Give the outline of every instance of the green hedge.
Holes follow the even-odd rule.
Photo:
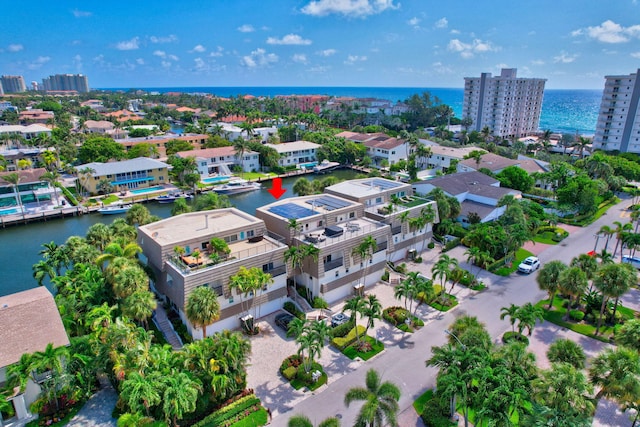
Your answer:
[[[297,368],[293,366],[290,366],[282,371],[283,376],[288,380],[290,381],[294,378],[295,378],[297,372]]]
[[[304,321],[306,317],[304,312],[300,311],[293,302],[289,301],[286,301],[283,306],[284,310],[288,312],[294,316]]]
[[[236,422],[240,419],[246,416],[246,411],[253,412],[261,408],[261,404],[260,399],[255,396],[255,394],[251,394],[241,398],[211,414],[199,422],[193,425],[193,427],[217,427],[228,426]]]
[[[331,341],[332,345],[341,351],[347,347],[355,342],[357,338],[356,335],[356,329],[354,326],[346,336],[342,338],[340,337],[333,338]],[[358,325],[357,329],[359,336],[363,336],[366,329],[364,326]]]
[[[570,318],[571,318],[576,321],[579,322],[583,320],[585,316],[585,313],[579,310],[571,310],[569,313]]]
[[[58,183],[55,183],[56,186],[61,189],[61,190],[63,194],[69,201],[73,206],[78,206],[79,204],[78,200],[76,198],[67,188],[63,186]]]
[[[350,318],[351,319],[347,322],[335,327],[331,330],[332,337],[335,338],[340,338],[344,337],[354,328],[355,324],[355,323],[354,319]]]

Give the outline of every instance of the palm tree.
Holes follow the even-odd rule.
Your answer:
[[[637,351],[622,347],[613,349],[611,348],[606,349],[593,360],[589,369],[589,375],[592,383],[601,388],[596,395],[597,399],[604,397],[610,398],[619,401],[626,396],[628,391],[633,390],[637,393],[640,392],[640,356]]]
[[[522,334],[526,328],[528,336],[531,336],[536,323],[543,320],[544,311],[542,308],[535,306],[531,303],[526,303],[519,308],[516,314],[518,321],[518,331],[522,336]]]
[[[420,216],[422,220],[422,224],[425,229],[423,235],[423,240],[421,252],[424,252],[425,247],[427,238],[428,237],[427,228],[429,224],[433,223],[436,217],[436,213],[431,204],[426,207],[421,209]]]
[[[343,312],[351,312],[351,318],[354,320],[354,324],[356,332],[356,340],[359,346],[360,342],[360,338],[358,329],[357,318],[359,313],[362,317],[365,305],[365,300],[361,295],[357,295],[347,300],[343,308]]]
[[[150,408],[161,403],[161,395],[159,389],[161,384],[160,379],[156,375],[144,376],[137,372],[132,372],[122,383],[120,389],[120,396],[122,400],[126,402],[128,406],[134,413],[143,410],[148,417],[150,414]]]
[[[68,348],[63,346],[55,348],[52,343],[48,343],[44,351],[39,351],[32,354],[30,362],[30,369],[39,374],[47,373],[47,378],[43,385],[47,390],[47,394],[51,393],[52,400],[55,402],[56,410],[59,410],[58,392],[62,386],[60,382],[64,376],[64,362],[69,356],[69,352]]]
[[[363,272],[363,285],[366,285],[366,278],[368,267],[369,261],[371,261],[373,256],[377,249],[377,243],[374,237],[370,235],[367,235],[360,244],[353,248],[352,255],[358,256],[364,265]]]
[[[401,281],[399,285],[394,288],[394,298],[399,299],[404,298],[404,307],[410,311],[411,311],[411,303],[415,295],[415,283],[418,278],[418,272],[410,272],[405,279]],[[407,303],[408,299],[410,302],[409,308],[407,308]]]
[[[608,248],[608,246],[611,236],[616,233],[615,232],[611,227],[607,225],[603,225],[596,234],[601,235],[606,238],[604,251],[605,249],[605,252]]]
[[[371,294],[366,297],[364,307],[361,315],[367,319],[367,321],[364,335],[366,336],[369,329],[374,326],[375,319],[380,319],[382,312],[382,306],[377,296],[373,294]]]
[[[536,280],[540,289],[546,291],[549,296],[549,303],[548,310],[551,310],[554,298],[559,288],[559,280],[561,275],[568,267],[560,261],[555,260],[546,264],[541,268]]]
[[[239,159],[240,164],[241,168],[241,176],[243,175],[244,169],[244,153],[249,151],[249,145],[248,141],[242,138],[235,138],[233,146],[235,152],[236,158]],[[247,132],[247,136],[249,137],[254,127],[252,124],[244,122],[242,129]]]
[[[578,370],[571,365],[566,363],[554,363],[550,370],[546,370],[541,372],[540,378],[533,381],[533,401],[567,416],[574,417],[585,414],[592,414],[594,409],[594,404],[591,396],[593,388],[582,371]],[[557,424],[537,424],[540,425],[559,425]],[[560,424],[567,426],[576,424]]]
[[[629,319],[624,324],[616,334],[616,343],[627,347],[632,348],[640,352],[640,319]]]
[[[21,197],[19,193],[19,185],[22,178],[17,172],[13,172],[2,176],[2,180],[12,184],[14,190],[16,202],[19,207],[24,216],[22,205],[22,201]]]
[[[59,205],[58,201],[57,192],[57,181],[60,176],[60,174],[56,171],[48,171],[42,175],[40,179],[48,183],[54,190],[54,196],[56,203],[56,205]]]
[[[594,280],[594,285],[602,294],[602,300],[598,322],[596,330],[596,335],[598,334],[601,326],[607,300],[610,298],[616,298],[616,304],[614,308],[617,308],[618,298],[628,291],[630,287],[634,285],[637,281],[637,274],[629,264],[612,264],[605,264],[599,269]],[[614,310],[613,316],[615,319],[615,309]]]
[[[580,159],[584,159],[584,151],[590,152],[591,151],[590,146],[592,141],[588,138],[580,136],[577,141],[575,141],[574,145],[574,149],[573,151],[574,153],[579,150]]]
[[[512,332],[515,332],[515,325],[517,318],[517,314],[520,307],[512,303],[509,307],[502,307],[501,310],[500,319],[504,321],[504,318],[508,316],[510,319],[510,323],[512,327]]]
[[[39,286],[43,286],[43,281],[48,277],[50,281],[57,276],[55,270],[46,260],[41,260],[32,266],[33,273],[33,277],[37,282]]]
[[[162,408],[167,424],[177,426],[177,420],[182,418],[185,414],[193,412],[196,408],[198,395],[202,393],[202,385],[200,381],[191,377],[190,375],[184,372],[175,372],[163,378],[163,393],[162,398],[163,404]]]
[[[346,394],[344,400],[347,407],[354,401],[365,401],[358,415],[355,425],[357,427],[382,427],[386,425],[397,427],[398,425],[396,417],[399,410],[398,402],[401,395],[400,389],[394,384],[390,382],[386,382],[382,383],[378,373],[374,369],[370,369],[366,375],[366,388],[357,387],[349,389]]]
[[[313,424],[309,418],[303,415],[293,415],[288,421],[287,427],[314,427]],[[317,427],[340,427],[340,422],[338,418],[334,417],[330,417],[322,421]]]
[[[569,296],[569,303],[566,311],[565,320],[569,319],[570,312],[572,308],[572,297],[575,297],[577,303],[579,303],[581,297],[588,287],[588,280],[585,272],[577,267],[569,267],[560,274],[559,279],[559,287],[560,291]]]
[[[598,263],[595,257],[588,254],[580,254],[579,256],[575,257],[571,260],[570,267],[577,267],[584,271],[590,281],[594,276],[598,268]]]
[[[570,339],[559,339],[551,344],[547,352],[547,357],[551,363],[567,363],[580,370],[585,368],[586,356],[582,347]]]
[[[616,245],[613,251],[614,258],[616,256],[618,245],[622,243],[623,234],[626,232],[632,231],[633,227],[632,223],[625,223],[624,225],[618,221],[614,221],[613,223],[616,227],[614,231],[616,238]],[[620,253],[622,258],[622,244],[620,247]]]
[[[152,316],[153,312],[157,307],[157,301],[154,294],[148,290],[139,290],[134,292],[123,300],[122,304],[122,310],[123,314],[136,321],[144,325],[146,330],[148,327],[147,319]]]

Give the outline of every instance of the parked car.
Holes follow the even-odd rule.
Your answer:
[[[331,326],[334,327],[341,325],[349,321],[350,319],[351,318],[343,313],[338,313],[334,315],[333,315],[331,319]]]
[[[529,274],[536,270],[540,267],[540,262],[538,258],[534,256],[530,256],[523,260],[521,264],[518,267],[518,271],[522,273]]]
[[[622,262],[624,263],[628,263],[630,264],[637,269],[640,269],[640,257],[624,256],[622,258]]]
[[[288,331],[290,322],[294,319],[294,316],[288,313],[282,313],[275,316],[275,324],[286,332]]]

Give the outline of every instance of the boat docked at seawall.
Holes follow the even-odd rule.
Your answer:
[[[212,190],[219,194],[229,195],[233,194],[237,194],[246,192],[258,190],[261,188],[261,184],[256,182],[250,182],[246,180],[242,179],[234,179],[226,184],[215,186]]]
[[[131,209],[132,205],[133,204],[126,204],[124,205],[121,204],[117,205],[112,205],[101,208],[97,211],[103,215],[110,215],[126,213],[127,211]]]
[[[154,200],[160,203],[172,203],[179,199],[190,200],[193,198],[193,195],[188,193],[167,193],[169,194],[162,195],[155,198]]]

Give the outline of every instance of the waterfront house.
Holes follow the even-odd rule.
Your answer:
[[[65,330],[52,294],[46,287],[42,286],[28,290],[0,297],[0,342],[2,346],[0,353],[0,387],[4,387],[7,380],[7,370],[10,366],[19,362],[22,355],[42,351],[51,343],[55,348],[69,345],[69,339]],[[12,403],[17,421],[23,423],[31,417],[28,407],[38,398],[41,391],[37,381],[30,379],[24,389],[16,387],[8,399]],[[46,372],[39,375],[34,375],[35,379],[47,379]]]
[[[388,166],[398,163],[401,160],[407,158],[410,151],[408,143],[404,140],[389,136],[383,133],[361,133],[344,131],[337,134],[336,137],[341,137],[354,142],[362,144],[366,147],[368,157],[371,158],[373,167],[380,167],[385,160]]]
[[[160,158],[165,158],[167,155],[166,149],[169,142],[176,140],[188,142],[194,149],[201,149],[208,140],[209,136],[204,134],[184,134],[180,135],[174,134],[168,134],[161,136],[154,136],[118,139],[117,142],[123,145],[123,146],[127,152],[131,150],[131,148],[138,144],[148,144],[156,147]]]
[[[19,119],[20,123],[25,125],[32,124],[46,124],[54,120],[54,113],[50,111],[45,111],[41,109],[27,109],[19,112]]]
[[[234,208],[228,208],[183,214],[142,226],[138,230],[138,243],[142,249],[147,265],[153,270],[155,279],[151,286],[176,310],[194,338],[202,338],[202,329],[193,327],[186,317],[185,306],[191,292],[198,286],[208,286],[217,293],[220,306],[220,319],[207,327],[207,335],[226,329],[234,329],[241,326],[239,318],[249,313],[257,318],[281,309],[287,295],[286,282],[286,267],[284,260],[285,244],[268,236],[264,221]],[[229,289],[230,278],[236,274],[241,266],[248,268],[256,267],[272,276],[274,283],[254,295],[243,295]],[[224,239],[230,251],[225,255],[215,254],[210,243],[212,238]]]
[[[390,232],[389,225],[367,218],[364,213],[365,206],[361,203],[326,194],[284,199],[256,209],[256,216],[264,221],[270,232],[282,237],[285,242],[291,246],[312,245],[319,250],[317,258],[307,256],[302,263],[302,268],[296,268],[293,273],[296,283],[307,288],[312,297],[320,296],[331,304],[377,282],[383,273],[386,263],[386,256]],[[363,259],[353,251],[369,236],[375,240],[377,246],[369,258]],[[297,227],[291,227],[293,219]]]
[[[31,124],[26,126],[22,125],[8,125],[0,126],[0,135],[11,135],[20,136],[26,140],[31,141],[37,139],[41,134],[47,137],[51,137],[52,130],[44,125],[38,124]],[[8,139],[2,143],[9,143],[13,144],[8,148],[19,148],[20,140],[13,140],[9,137],[5,137]]]
[[[436,172],[441,172],[445,173],[451,166],[461,161],[473,151],[479,149],[476,147],[464,147],[456,148],[443,146],[436,144],[425,144],[430,148],[431,154],[427,157],[423,159],[419,157],[417,160],[420,165],[424,164],[424,169],[434,170]]]
[[[475,214],[479,216],[481,222],[489,222],[498,218],[506,211],[506,206],[498,206],[499,199],[507,195],[512,195],[517,198],[521,198],[521,191],[500,187],[500,182],[496,179],[477,171],[463,172],[434,178],[427,181],[416,182],[412,184],[414,191],[418,194],[426,195],[436,188],[441,188],[446,195],[454,197],[460,202],[461,212],[456,220],[466,227],[470,223],[469,216]]]
[[[307,163],[312,163],[317,161],[316,152],[320,145],[307,141],[296,141],[294,142],[276,144],[265,144],[265,145],[274,149],[278,152],[280,158],[278,162],[280,166],[284,167]]]
[[[46,173],[46,169],[42,168],[22,170],[12,172],[0,172],[0,210],[15,209],[19,209],[19,206],[31,203],[38,204],[45,201],[50,201],[53,197],[55,190],[45,181],[40,178]],[[21,201],[18,201],[14,184],[5,180],[4,177],[14,173],[19,175],[18,192]]]
[[[104,120],[97,121],[91,120],[86,120],[82,126],[88,133],[99,134],[110,134],[115,129],[115,125],[112,122]]]
[[[387,256],[390,261],[398,261],[412,255],[411,250],[424,249],[417,245],[431,240],[433,224],[438,222],[436,202],[430,199],[416,196],[410,184],[379,178],[365,178],[345,181],[325,188],[324,192],[363,204],[365,208],[364,215],[373,220],[389,225],[391,236],[387,250]],[[411,227],[412,218],[427,215],[430,211],[434,216],[432,221],[424,224],[421,228]]]
[[[80,165],[75,168],[79,171],[80,185],[91,194],[96,194],[100,192],[101,183],[107,182],[112,186],[114,191],[118,190],[121,191],[149,187],[169,183],[168,172],[169,165],[161,161],[144,157],[140,157],[133,159],[106,163],[94,162]]]
[[[196,160],[199,174],[204,178],[214,174],[221,175],[230,175],[235,166],[241,166],[244,172],[256,171],[260,169],[259,158],[259,153],[251,151],[244,151],[241,159],[234,147],[230,146],[222,147],[202,149],[187,151],[177,152],[176,156],[181,158],[194,157]]]

